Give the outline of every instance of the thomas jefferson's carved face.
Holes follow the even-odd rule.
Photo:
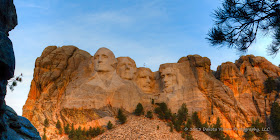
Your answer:
[[[174,88],[177,84],[176,80],[177,82],[177,80],[176,76],[172,70],[172,68],[168,67],[164,69],[162,69],[161,74],[162,81],[164,85],[164,91],[168,93],[168,92],[172,92],[173,90],[173,86]]]
[[[149,93],[147,92],[152,92],[152,84],[153,74],[151,70],[147,68],[142,68],[144,69],[138,69],[137,73],[137,77],[136,81],[138,85],[142,90],[144,92]]]
[[[106,48],[101,48],[95,53],[94,58],[94,67],[95,71],[100,72],[109,72],[114,71],[115,67],[114,66],[116,63],[116,59],[113,53],[113,52]]]
[[[136,69],[136,65],[135,63],[131,58],[127,57],[119,57],[118,59],[117,57],[118,63],[117,68],[117,72],[120,76],[120,77],[124,79],[131,80],[134,78],[136,71],[137,67]]]

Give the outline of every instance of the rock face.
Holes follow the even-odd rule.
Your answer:
[[[280,77],[280,69],[269,62],[264,58],[252,56],[243,56],[234,63],[230,62],[224,63],[217,68],[217,72],[213,73],[210,69],[211,62],[208,58],[197,55],[190,55],[183,57],[176,63],[167,63],[160,66],[159,71],[153,72],[148,68],[137,68],[135,63],[130,57],[123,57],[115,58],[113,52],[106,48],[101,48],[92,56],[88,53],[73,46],[65,46],[61,47],[49,46],[43,52],[41,56],[37,58],[30,90],[27,101],[23,108],[23,115],[29,119],[43,135],[43,123],[45,119],[49,120],[52,127],[59,119],[62,124],[73,123],[77,126],[100,126],[105,125],[110,120],[114,121],[114,117],[118,108],[122,108],[127,113],[132,113],[138,103],[142,103],[146,111],[152,108],[151,99],[157,102],[163,102],[167,103],[172,112],[176,112],[184,102],[187,106],[190,114],[196,111],[203,122],[215,123],[219,116],[223,128],[244,128],[250,126],[252,118],[259,118],[265,121],[263,114],[267,112],[265,107],[269,108],[269,103],[266,104],[263,91],[263,83],[267,77]],[[241,138],[244,132],[229,130],[224,132],[228,134],[233,138]],[[47,132],[49,138],[55,138],[55,132]]]
[[[5,104],[5,97],[6,93],[7,81],[14,76],[15,64],[15,59],[12,42],[8,37],[8,32],[12,30],[17,24],[17,19],[16,10],[12,0],[0,0],[0,57],[0,139],[3,140],[34,139],[34,140],[41,139],[39,133],[36,129],[30,122],[30,121],[23,117],[17,115],[14,110]]]

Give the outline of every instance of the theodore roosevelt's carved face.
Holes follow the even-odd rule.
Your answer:
[[[168,93],[168,92],[172,92],[174,87],[177,86],[177,79],[175,73],[174,73],[172,68],[171,67],[167,67],[163,69],[161,69],[160,74],[161,72],[161,77],[164,87],[164,91]]]
[[[136,65],[134,61],[135,60],[130,59],[132,58],[126,57],[120,57],[116,59],[118,60],[117,68],[117,72],[120,76],[120,77],[124,79],[131,80],[134,78],[136,71],[137,67],[136,69]]]
[[[151,70],[147,68],[139,68],[137,71],[136,84],[137,82],[138,86],[142,89],[142,91],[147,93],[152,92],[152,86],[153,74]]]
[[[114,56],[113,52],[106,48],[101,48],[95,53],[94,58],[94,70],[98,72],[110,72],[115,70],[116,60],[115,56]]]

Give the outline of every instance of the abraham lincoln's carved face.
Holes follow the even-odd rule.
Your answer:
[[[168,93],[173,91],[173,89],[177,84],[177,79],[175,74],[172,68],[171,67],[167,67],[163,69],[161,69],[160,73],[161,77],[164,87],[164,91]]]

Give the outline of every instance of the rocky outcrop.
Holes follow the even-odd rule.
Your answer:
[[[14,28],[17,24],[17,19],[16,10],[12,0],[0,0],[0,57],[0,139],[3,140],[32,139],[36,140],[41,139],[36,129],[30,122],[30,121],[23,117],[17,115],[14,110],[5,104],[5,97],[6,93],[7,81],[14,76],[15,64],[15,59],[12,42],[8,37],[8,32]]]
[[[6,131],[2,133],[1,140],[15,140],[26,139],[39,140],[41,139],[39,133],[29,120],[23,117],[17,115],[16,113],[11,107],[4,105],[5,111],[3,115],[3,118],[5,123],[5,127]]]
[[[262,100],[262,93],[255,92],[260,90],[254,86],[260,83],[255,81],[253,74],[261,75],[260,70],[271,76],[279,76],[279,68],[277,68],[266,60],[257,57],[245,56],[240,58],[235,64],[231,62],[223,63],[217,70],[214,75],[210,69],[211,62],[208,58],[197,55],[190,55],[182,58],[176,63],[170,63],[162,64],[157,72],[153,72],[148,68],[137,68],[135,63],[130,57],[123,57],[115,58],[113,52],[106,48],[101,48],[92,56],[88,53],[73,46],[65,46],[61,47],[49,46],[43,52],[41,56],[37,58],[34,71],[34,77],[31,84],[31,88],[26,103],[23,108],[23,115],[29,119],[43,135],[43,123],[45,119],[50,120],[50,124],[54,127],[55,123],[59,120],[64,124],[73,123],[77,126],[103,126],[110,120],[114,121],[114,117],[118,108],[122,108],[126,113],[132,113],[138,103],[142,103],[146,110],[152,110],[151,99],[157,102],[166,102],[173,113],[177,111],[184,102],[187,106],[190,114],[196,111],[203,122],[215,123],[219,116],[224,128],[244,128],[250,126],[252,118],[259,118],[265,120],[261,115],[265,107],[264,100]],[[224,132],[228,134],[233,138],[239,138],[243,136],[243,131],[237,131],[229,130]],[[55,132],[51,131],[45,133],[52,138],[56,138]],[[266,80],[264,76],[262,80]]]

